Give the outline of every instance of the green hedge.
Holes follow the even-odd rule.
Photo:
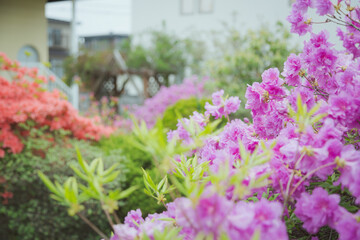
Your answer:
[[[205,111],[205,105],[206,101],[211,103],[211,101],[207,99],[190,98],[188,99],[183,99],[178,101],[173,105],[168,107],[165,111],[161,120],[164,127],[173,130],[177,128],[176,125],[178,122],[179,117],[183,117],[187,118],[188,116],[192,115],[194,111],[196,111],[200,113],[204,113]]]
[[[153,166],[152,160],[149,154],[134,147],[131,143],[134,137],[131,133],[124,135],[114,135],[108,138],[101,140],[98,145],[107,156],[115,150],[119,151],[126,160],[125,162],[124,169],[126,169],[125,176],[126,180],[123,184],[124,189],[125,188],[136,185],[140,188],[130,195],[119,209],[119,214],[121,218],[125,217],[128,211],[140,208],[145,216],[149,213],[160,212],[164,210],[162,206],[157,204],[155,200],[151,198],[143,192],[144,187],[143,178],[143,174],[141,168],[145,169],[156,179],[158,172]]]
[[[13,198],[8,200],[8,204],[0,205],[0,239],[5,239],[9,240],[16,239],[26,240],[47,239],[99,239],[97,235],[84,223],[76,217],[69,216],[65,207],[60,205],[49,197],[49,192],[37,175],[37,170],[41,170],[53,180],[57,180],[61,183],[67,177],[74,174],[68,165],[72,162],[77,162],[74,146],[78,146],[84,158],[89,161],[97,157],[103,157],[105,164],[110,164],[116,161],[121,163],[121,155],[113,151],[104,156],[100,148],[92,146],[89,142],[68,139],[68,140],[53,143],[39,136],[35,138],[28,138],[25,143],[25,149],[19,154],[8,154],[1,160],[0,169],[0,175],[5,177],[7,190],[13,193]],[[111,230],[103,213],[99,205],[94,202],[88,205],[88,210],[86,214],[90,220],[105,232],[110,233]],[[124,174],[113,184],[117,187],[121,187],[125,181]]]

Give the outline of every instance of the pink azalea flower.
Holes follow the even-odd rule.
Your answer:
[[[332,223],[336,213],[339,209],[340,196],[334,194],[330,195],[327,192],[327,191],[321,188],[316,188],[311,195],[305,192],[301,196],[297,201],[296,206],[295,213],[300,220],[304,222],[303,226],[308,232],[313,234],[317,233],[320,227],[331,224]]]

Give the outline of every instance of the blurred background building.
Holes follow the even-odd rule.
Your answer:
[[[102,35],[84,36],[80,37],[81,47],[87,50],[92,51],[103,51],[115,49],[120,49],[121,45],[124,42],[122,41],[126,39],[130,36],[126,34],[115,34],[109,33],[111,34]]]
[[[141,34],[151,29],[160,29],[164,27],[169,30],[180,36],[199,35],[206,39],[210,40],[209,34],[214,33],[221,34],[228,28],[234,28],[244,34],[250,29],[258,29],[263,23],[272,28],[277,21],[285,22],[290,10],[292,1],[286,0],[196,0],[177,0],[173,1],[163,0],[132,0],[131,33],[136,36]],[[139,41],[147,41],[146,39],[138,38]]]
[[[51,68],[54,73],[61,78],[64,76],[63,62],[66,58],[70,56],[71,27],[71,23],[68,21],[54,19],[48,18],[47,21],[48,42],[49,54],[49,61],[51,65]]]

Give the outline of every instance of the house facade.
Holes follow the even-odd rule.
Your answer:
[[[64,93],[75,108],[78,108],[78,86],[76,85],[69,87],[42,63],[49,61],[49,47],[48,36],[47,20],[45,16],[45,4],[51,2],[63,1],[61,0],[0,0],[0,52],[4,52],[8,57],[14,60],[18,60],[23,66],[31,67],[35,67],[39,69],[39,74],[46,76],[54,76],[55,78],[54,82],[49,81],[46,87],[50,91],[55,88]],[[54,48],[57,44],[57,42],[52,44]],[[2,71],[0,75],[4,74]]]
[[[159,30],[164,29],[181,37],[195,37],[202,40],[206,43],[211,45],[215,36],[217,40],[221,40],[227,28],[236,29],[242,34],[246,34],[249,29],[254,30],[259,29],[263,24],[271,30],[276,30],[276,23],[280,20],[290,31],[290,25],[286,19],[291,11],[291,6],[295,0],[150,0],[132,0],[132,34],[135,42],[145,44],[149,42],[145,33],[151,30]],[[314,24],[312,30],[316,33],[326,28],[330,34],[330,40],[335,43],[336,47],[341,49],[341,42],[336,34],[337,24],[327,24],[326,26],[319,24]],[[302,44],[304,40],[308,40],[310,35],[302,36],[294,35],[292,40],[293,44]],[[310,9],[308,15],[315,21],[321,22],[321,18],[316,14],[314,9]]]
[[[250,29],[258,29],[262,24],[266,24],[270,27],[275,27],[275,22],[280,21],[285,22],[286,18],[289,14],[292,1],[288,0],[193,0],[154,0],[150,1],[146,0],[132,0],[132,32],[135,36],[152,29],[158,30],[164,27],[168,30],[180,36],[189,36],[194,35],[207,37],[212,32],[223,32],[226,27],[234,28],[238,30],[242,33],[246,33]]]
[[[12,59],[16,59],[23,62],[31,61],[32,62],[41,62],[48,61],[47,32],[47,24],[45,16],[45,6],[46,0],[0,0],[0,51],[5,53]]]

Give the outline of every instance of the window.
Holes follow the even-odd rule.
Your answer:
[[[39,62],[39,55],[37,50],[33,47],[29,45],[25,45],[19,50],[17,56],[17,60],[24,63],[27,62]]]
[[[62,34],[60,29],[50,29],[48,33],[48,38],[49,46],[52,47],[62,47],[64,45],[62,41]]]
[[[195,0],[181,0],[181,14],[187,15],[188,14],[193,14],[195,9]]]
[[[199,0],[199,12],[202,13],[212,13],[214,9],[214,1],[212,0]]]

